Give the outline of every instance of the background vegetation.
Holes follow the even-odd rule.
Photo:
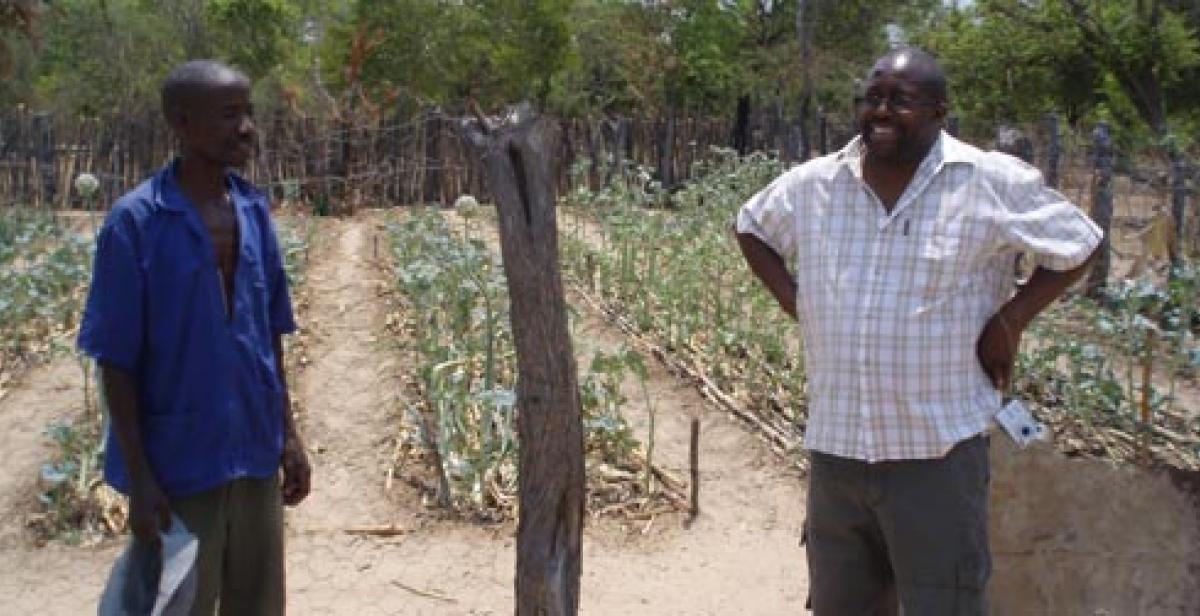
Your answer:
[[[392,112],[436,106],[454,111],[472,97],[487,110],[527,97],[560,114],[687,112],[731,116],[747,108],[782,107],[788,117],[816,114],[849,115],[855,82],[872,58],[890,45],[915,41],[939,54],[951,74],[957,112],[966,128],[1032,120],[1057,109],[1072,126],[1100,119],[1114,120],[1121,140],[1159,143],[1170,138],[1189,146],[1200,120],[1195,101],[1200,95],[1200,4],[1192,0],[721,0],[624,1],[620,0],[334,0],[326,3],[312,0],[1,0],[0,109],[20,105],[34,109],[92,114],[156,108],[156,86],[172,65],[191,57],[219,57],[243,68],[256,80],[261,108],[284,106],[307,115],[331,114],[348,106]]]

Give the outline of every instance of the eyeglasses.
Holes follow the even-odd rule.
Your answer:
[[[899,93],[884,97],[877,94],[871,93],[857,99],[859,107],[865,109],[877,109],[881,103],[885,103],[890,111],[898,113],[910,112],[919,107],[928,107],[937,105],[936,100],[915,97]]]

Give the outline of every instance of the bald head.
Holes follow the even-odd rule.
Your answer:
[[[207,93],[215,89],[232,86],[249,88],[250,81],[243,73],[225,64],[212,60],[191,60],[174,68],[164,82],[161,89],[161,102],[163,114],[172,125],[181,113],[185,113],[193,102]]]
[[[948,89],[945,75],[934,57],[925,51],[915,47],[904,47],[891,51],[878,59],[868,75],[868,80],[878,77],[885,73],[901,75],[919,85],[923,92],[938,102],[948,103]]]

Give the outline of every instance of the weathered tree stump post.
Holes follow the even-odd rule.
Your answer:
[[[1102,230],[1104,238],[1100,247],[1100,252],[1089,274],[1086,286],[1087,296],[1098,299],[1105,288],[1111,264],[1110,243],[1109,239],[1113,212],[1113,202],[1112,181],[1114,162],[1114,152],[1107,122],[1100,122],[1093,131],[1093,161],[1094,165],[1093,198],[1091,217]]]
[[[578,613],[581,564],[581,532],[584,519],[585,479],[581,409],[575,364],[569,333],[558,256],[555,204],[553,155],[557,150],[557,123],[535,115],[526,104],[511,112],[502,126],[494,127],[484,118],[462,122],[462,134],[481,161],[497,206],[504,270],[510,294],[512,330],[518,359],[517,407],[519,411],[519,512],[515,590],[515,613],[519,616],[566,616]]]

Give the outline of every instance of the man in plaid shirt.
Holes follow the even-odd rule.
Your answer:
[[[799,321],[804,335],[811,405],[805,445],[812,453],[807,529],[812,609],[819,616],[893,613],[899,604],[908,615],[976,614],[985,612],[985,587],[991,566],[987,542],[988,428],[1009,383],[1022,332],[1033,318],[1078,279],[1103,238],[1100,229],[1059,193],[1045,186],[1038,170],[1006,154],[982,152],[942,131],[948,100],[945,76],[931,55],[908,47],[882,56],[870,72],[858,113],[862,133],[841,151],[792,168],[747,202],[737,216],[737,239],[749,266],[787,312]],[[1038,267],[1031,279],[1014,292],[1013,260],[1021,252],[1035,253]],[[795,258],[796,273],[789,273],[785,260]]]

